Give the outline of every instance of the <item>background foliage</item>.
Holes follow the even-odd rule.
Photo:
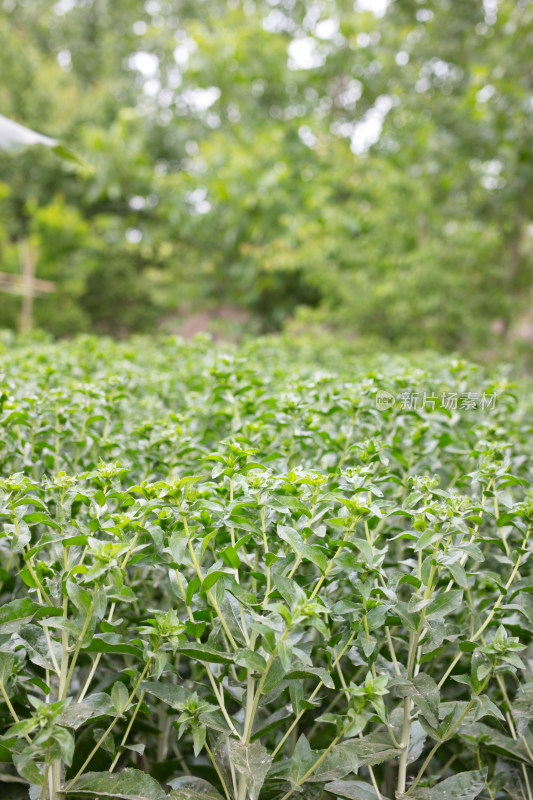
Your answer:
[[[0,160],[0,269],[18,272],[18,242],[29,237],[39,248],[38,276],[57,281],[58,291],[38,301],[37,324],[58,335],[92,330],[117,334],[161,328],[177,329],[191,311],[225,306],[228,318],[245,320],[248,331],[326,327],[361,341],[408,347],[463,348],[486,356],[505,350],[528,325],[531,289],[532,153],[530,139],[532,108],[530,57],[533,34],[533,8],[527,0],[461,0],[369,2],[274,0],[176,2],[4,0],[0,24],[1,113],[74,146],[96,168],[92,175],[79,176],[48,154],[33,151]],[[3,326],[15,326],[19,300],[2,294],[0,312]]]

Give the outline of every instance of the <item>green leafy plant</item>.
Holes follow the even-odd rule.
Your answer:
[[[200,339],[188,345],[174,339],[113,341],[85,338],[70,342],[21,344],[3,353],[1,406],[0,673],[0,796],[45,800],[78,797],[142,800],[286,800],[300,796],[314,800],[531,799],[533,683],[529,655],[533,629],[530,566],[532,520],[530,400],[500,376],[488,375],[469,363],[428,356],[422,366],[407,360],[328,360],[327,369],[290,345],[268,340],[224,350]],[[393,402],[379,405],[384,391]]]

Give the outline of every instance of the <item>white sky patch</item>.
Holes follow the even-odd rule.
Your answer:
[[[145,81],[143,88],[144,94],[149,97],[156,97],[160,93],[161,89],[161,82],[157,78],[153,78]]]
[[[55,14],[60,15],[64,15],[73,9],[76,4],[76,0],[59,0],[54,6],[54,10]]]
[[[300,37],[292,40],[288,47],[289,62],[288,65],[290,69],[311,69],[319,67],[323,65],[325,61],[325,55],[317,50],[317,41],[312,37]]]
[[[153,78],[157,75],[159,67],[159,60],[156,55],[143,51],[138,51],[128,58],[128,62],[130,67],[140,72],[143,77],[147,79]]]
[[[142,232],[138,229],[134,228],[130,228],[126,230],[125,237],[128,242],[134,244],[140,243],[143,237]]]
[[[493,97],[496,92],[496,90],[494,86],[490,84],[486,84],[482,89],[477,92],[476,96],[476,100],[481,103],[485,103]]]
[[[174,50],[173,54],[176,62],[180,67],[186,67],[192,54],[194,53],[197,48],[196,42],[191,38],[188,37],[179,42],[179,43]]]
[[[195,212],[199,214],[207,214],[211,209],[211,204],[207,199],[207,189],[200,187],[186,194],[187,201]]]
[[[429,70],[435,74],[435,76],[441,80],[444,80],[451,76],[453,71],[453,67],[449,63],[438,58],[433,58],[429,64]]]
[[[409,54],[405,51],[400,51],[396,54],[395,59],[396,63],[400,66],[405,66],[409,61]]]
[[[434,16],[434,13],[431,9],[423,8],[416,12],[416,17],[417,21],[424,23],[424,22],[428,22],[432,20]]]
[[[69,50],[60,50],[57,56],[58,63],[62,69],[66,71],[70,70],[72,65],[71,54]]]
[[[335,104],[339,107],[350,109],[355,108],[355,105],[362,95],[363,90],[363,86],[361,82],[355,79],[352,79],[344,90],[336,96]]]
[[[132,196],[129,200],[129,205],[132,210],[141,210],[146,206],[146,201],[144,197],[136,195],[137,196]]]
[[[485,21],[487,25],[493,25],[496,23],[498,14],[498,4],[499,0],[483,0],[483,4],[485,13]]]
[[[309,126],[305,125],[300,127],[298,132],[301,140],[305,145],[311,148],[314,147],[317,141],[317,138]]]
[[[317,37],[324,40],[330,40],[334,39],[339,29],[339,24],[338,20],[331,18],[321,20],[316,24],[314,32]]]
[[[220,97],[222,91],[217,87],[214,86],[206,88],[200,88],[188,89],[181,93],[179,97],[179,101],[185,104],[192,110],[198,112],[203,112],[210,108]]]
[[[159,13],[161,8],[160,3],[156,0],[148,0],[145,4],[145,8],[147,13],[151,16],[155,16]]]
[[[275,33],[280,33],[284,31],[291,32],[294,30],[295,26],[294,22],[279,9],[274,9],[262,20],[262,25],[265,30]]]
[[[379,140],[381,134],[383,123],[387,114],[393,106],[392,97],[385,95],[378,97],[373,107],[366,112],[361,122],[357,123],[351,136],[351,150],[356,154],[360,154],[364,153],[374,144]]]
[[[378,18],[384,16],[388,7],[390,0],[355,0],[354,8],[359,11],[370,11]]]
[[[503,188],[507,184],[502,174],[503,168],[503,163],[498,159],[494,159],[482,162],[478,159],[472,159],[470,162],[470,167],[473,173],[479,176],[480,181],[484,188],[491,191]]]

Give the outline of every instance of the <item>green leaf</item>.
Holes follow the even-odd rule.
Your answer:
[[[240,559],[237,552],[232,546],[229,546],[220,551],[220,554],[224,562],[229,566],[237,570],[240,566]],[[205,579],[204,582],[205,585]]]
[[[446,564],[448,568],[458,586],[462,588],[468,588],[468,581],[466,573],[463,567],[459,561],[455,561]]]
[[[250,800],[257,800],[272,761],[272,757],[265,748],[257,741],[247,745],[232,738],[229,742],[229,757],[231,762],[239,774],[244,776],[246,783],[246,797]]]
[[[225,663],[223,664],[234,663],[233,655],[216,650],[208,645],[199,643],[189,643],[178,646],[178,650],[181,654],[204,662],[215,663]]]
[[[224,800],[213,786],[206,781],[200,778],[183,776],[172,780],[167,784],[173,789],[167,796],[166,800]]]
[[[327,565],[327,561],[325,556],[316,546],[308,545],[294,528],[278,524],[277,529],[277,534],[281,539],[285,541],[290,545],[291,549],[303,558],[315,564],[323,573],[326,569]]]
[[[45,669],[53,670],[54,666],[50,656],[50,652],[47,640],[43,629],[39,626],[35,624],[23,625],[19,630],[19,635],[24,643],[28,657],[31,662]]]
[[[0,651],[0,683],[5,684],[9,677],[11,677],[15,657],[13,653],[4,651]]]
[[[430,788],[424,787],[416,788],[407,795],[404,794],[398,795],[398,800],[404,800],[411,797],[415,800],[475,800],[484,789],[486,781],[487,769],[459,773],[442,781]]]
[[[72,601],[76,608],[84,614],[88,615],[91,609],[92,605],[91,599],[87,591],[72,581],[67,581],[66,587],[68,596]]]
[[[326,669],[318,667],[310,667],[303,665],[293,666],[285,675],[285,678],[290,679],[298,679],[302,680],[308,678],[315,678],[321,681],[327,688],[334,689],[335,685],[333,679],[330,674]]]
[[[206,592],[210,590],[217,582],[220,579],[225,577],[228,573],[218,570],[208,573],[201,584],[201,591]],[[200,585],[200,582],[198,578],[198,585]],[[190,602],[187,603],[190,604]]]
[[[108,693],[100,692],[87,696],[82,703],[72,703],[64,709],[59,720],[61,724],[76,730],[88,721],[94,718],[111,714],[113,710],[113,703]]]
[[[299,785],[310,768],[317,760],[318,754],[313,752],[307,739],[302,733],[296,744],[291,758],[290,767],[290,774],[291,780],[294,784]]]
[[[120,800],[165,800],[165,794],[158,783],[151,777],[140,770],[128,768],[117,774],[106,772],[90,772],[82,775],[69,791],[62,790],[66,795],[84,794],[96,795],[102,797],[120,798]]]
[[[350,753],[354,757],[359,765],[368,765],[372,766],[393,758],[398,757],[401,751],[394,748],[387,742],[375,742],[368,739],[364,739],[359,741],[353,740],[344,743],[345,750]]]
[[[195,757],[198,757],[204,746],[206,739],[206,728],[202,726],[203,727],[194,727],[192,732],[193,736],[193,750]]]
[[[40,607],[28,598],[14,600],[0,607],[0,633],[5,634],[17,632],[21,626],[28,622],[36,613]]]
[[[238,649],[234,654],[235,663],[248,669],[253,672],[263,673],[266,667],[266,661],[260,654],[252,650]]]
[[[443,617],[456,611],[461,605],[463,601],[463,592],[459,590],[453,590],[436,596],[427,607],[426,614],[426,618],[427,620]]]
[[[206,626],[206,621],[197,622],[193,622],[188,619],[185,624],[185,632],[190,636],[196,638],[200,638]]]
[[[404,679],[397,679],[393,681],[397,688],[399,694],[403,697],[407,696],[411,697],[420,710],[420,712],[427,720],[431,726],[436,727],[438,723],[439,697],[439,690],[437,684],[430,676],[425,673],[419,673],[410,682]]]
[[[113,686],[111,692],[111,698],[115,709],[117,713],[123,713],[127,703],[130,693],[122,681],[117,681]]]
[[[65,728],[58,726],[56,726],[54,730],[54,740],[59,746],[61,757],[67,766],[71,765],[74,753],[74,737],[72,733]]]
[[[117,653],[134,655],[139,657],[143,654],[141,650],[138,646],[125,642],[121,635],[110,633],[102,633],[94,636],[88,646],[84,648],[85,652]]]
[[[199,588],[202,582],[198,576],[194,576],[189,583],[187,587],[186,596],[186,605],[190,606],[194,595]]]
[[[23,519],[26,523],[31,524],[41,523],[59,530],[61,529],[59,525],[48,515],[42,512],[33,512],[23,516]]]
[[[348,800],[379,800],[378,796],[372,786],[366,783],[359,781],[345,781],[337,780],[325,785],[325,790],[330,793],[338,797],[346,798]],[[380,792],[380,796],[381,800],[389,800],[384,794]]]
[[[169,706],[177,710],[181,710],[182,705],[187,702],[190,696],[190,692],[184,688],[176,684],[170,683],[163,683],[146,681],[142,683],[142,689],[164,701]]]

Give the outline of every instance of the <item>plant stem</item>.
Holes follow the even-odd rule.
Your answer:
[[[286,800],[304,783],[323,761],[340,740],[351,723],[350,721],[335,738],[303,776],[280,800]]]
[[[0,680],[0,692],[2,695],[10,713],[15,723],[19,723],[20,719],[17,714],[13,707],[5,689],[4,683]],[[24,737],[29,744],[31,744],[31,740],[28,734],[24,734]]]
[[[302,709],[298,714],[285,734],[272,753],[273,758],[275,757],[305,712],[306,709]],[[349,638],[332,665],[332,668],[335,668],[337,664],[348,649],[356,635],[353,631]],[[312,701],[316,695],[324,685],[321,680],[317,685],[310,697],[308,701]]]
[[[475,642],[483,633],[492,620],[495,614],[506,595],[517,574],[523,556],[520,554],[517,559],[510,577],[484,622],[472,636],[470,641]],[[461,652],[455,656],[455,657],[437,687],[440,689],[447,679],[462,656]],[[522,548],[525,548],[530,532],[530,525],[522,543]]]
[[[231,798],[227,788],[226,784],[218,766],[214,758],[213,754],[206,741],[204,745],[215,770],[218,776],[224,791],[227,800],[231,800]]]
[[[90,762],[95,754],[116,724],[121,715],[126,711],[135,695],[151,664],[152,658],[150,658],[147,662],[129,697],[124,708],[115,716],[94,747],[87,758],[74,777],[69,783],[65,789],[69,791],[84,771],[87,766]]]
[[[266,557],[269,552],[266,529],[266,526],[263,508],[261,506],[259,509],[263,536],[263,540],[265,559],[266,561]],[[265,599],[270,595],[271,581],[270,566],[266,564],[266,584]],[[259,504],[259,495],[257,495],[258,502]]]
[[[47,756],[47,761],[44,774],[44,778],[42,787],[40,800],[46,800],[46,793],[50,766],[48,762],[48,753]]]
[[[129,723],[124,734],[120,744],[119,748],[113,761],[109,768],[109,772],[112,772],[121,754],[119,749],[124,746],[126,742],[136,717],[142,703],[146,692],[142,690]]]
[[[72,677],[79,653],[83,644],[84,639],[91,621],[94,608],[94,604],[92,602],[74,651],[70,661],[70,665],[60,698],[59,699],[65,699]]]
[[[221,623],[229,642],[234,649],[238,649],[238,646],[233,637],[222,612],[211,591],[207,590],[207,596],[215,611]],[[186,518],[185,516],[182,516],[186,534],[188,538],[188,549],[198,577],[203,583],[203,575],[198,561],[194,552]]]
[[[326,568],[323,574],[317,583],[310,597],[311,600],[313,600],[319,591],[325,580],[332,568],[334,564],[337,557],[340,553],[343,548],[346,541],[353,530],[353,526],[350,526],[349,530],[345,534],[341,542],[332,558]]]
[[[84,699],[85,695],[88,690],[102,656],[102,653],[97,653],[83,687],[77,700],[78,703]],[[137,531],[132,540],[132,542],[121,563],[120,568],[124,570],[128,562],[130,556],[140,535]],[[107,620],[108,624],[112,621],[116,605],[114,601],[111,606]],[[143,525],[144,517],[140,524]]]
[[[449,729],[442,740],[436,743],[431,750],[425,760],[407,794],[410,794],[416,786],[422,777],[426,768],[437,751],[442,744],[449,739],[454,732],[460,725],[463,721],[474,705],[476,699],[472,698],[469,702],[456,722]],[[476,694],[476,698],[485,690],[490,678],[490,673],[486,678]]]
[[[230,728],[235,735],[239,737],[239,735],[225,707],[224,698],[224,690],[222,685],[219,691],[215,679],[207,662],[201,662],[205,668],[214,693],[223,714]],[[186,607],[190,622],[194,622],[194,618],[190,607],[186,602],[186,593],[178,570],[175,570],[176,575],[181,594]],[[196,641],[200,643],[200,638],[196,636]]]

